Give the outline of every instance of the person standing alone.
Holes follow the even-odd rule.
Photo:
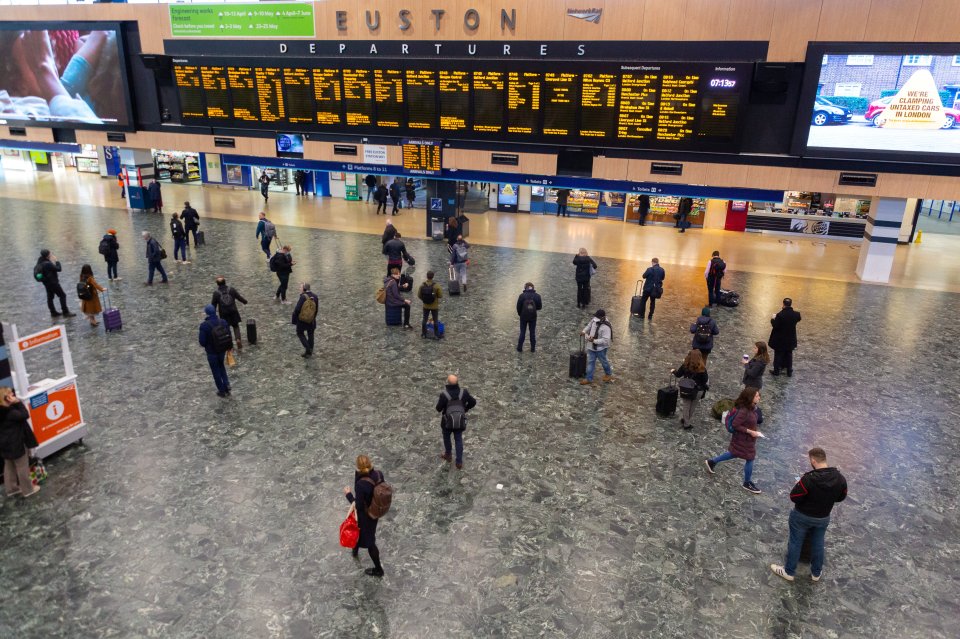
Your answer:
[[[8,387],[0,387],[0,454],[4,461],[4,485],[6,497],[11,497],[19,493],[23,497],[28,497],[38,493],[41,487],[33,485],[30,477],[29,454],[38,444],[28,420],[29,414],[27,409],[15,394],[14,390]]]
[[[517,352],[522,352],[527,330],[529,327],[530,339],[530,351],[535,353],[536,347],[536,327],[538,311],[542,309],[542,298],[535,290],[533,282],[526,282],[523,291],[518,298],[516,308],[520,321],[520,330],[517,348]]]
[[[781,370],[785,370],[788,377],[793,375],[793,352],[797,347],[797,325],[801,319],[801,314],[792,308],[792,299],[786,298],[782,301],[783,305],[781,311],[771,317],[772,329],[768,343],[774,351],[772,375],[776,376],[780,374]]]
[[[56,256],[48,249],[42,249],[34,270],[34,276],[36,280],[42,283],[45,289],[48,308],[52,317],[72,317],[76,315],[70,312],[67,307],[66,295],[59,282],[59,273],[63,269]],[[57,312],[53,302],[55,296],[60,299],[61,312]]]
[[[574,257],[572,263],[576,266],[575,279],[577,286],[577,304],[578,308],[583,309],[589,305],[591,297],[590,281],[592,276],[597,269],[597,265],[593,259],[589,256],[585,248],[580,248],[578,254]]]
[[[721,282],[724,276],[726,267],[725,261],[721,259],[719,251],[714,251],[711,258],[706,267],[704,274],[708,288],[708,306],[711,308],[719,304],[721,286]]]
[[[157,180],[153,179],[149,185],[147,191],[150,201],[155,212],[162,214],[162,205],[163,207],[162,199],[161,186]]]
[[[304,282],[300,288],[300,297],[293,311],[291,323],[296,326],[296,334],[305,350],[301,357],[307,358],[312,356],[314,345],[314,336],[319,305],[318,297],[311,290],[311,284]]]
[[[155,271],[159,271],[162,278],[161,283],[168,284],[168,278],[162,265],[162,260],[166,256],[164,251],[156,239],[152,238],[149,232],[143,231],[142,236],[146,244],[146,258],[148,262],[148,280],[144,285],[152,286]]]
[[[102,237],[98,250],[105,260],[107,265],[108,281],[119,281],[122,279],[118,276],[117,267],[119,260],[118,252],[119,248],[119,244],[116,238],[117,231],[113,229],[108,229],[107,233]]]
[[[99,325],[96,318],[102,311],[99,293],[107,290],[97,283],[93,275],[92,267],[88,264],[84,264],[81,269],[77,288],[79,297],[81,301],[81,311],[87,318],[90,325],[95,327]]]
[[[656,300],[662,296],[663,290],[663,282],[665,279],[665,270],[659,265],[659,261],[656,257],[652,259],[651,266],[647,268],[643,274],[643,286],[641,300],[641,307],[640,318],[645,314],[647,301],[650,300],[650,310],[647,319],[652,320],[656,305]]]
[[[597,359],[600,360],[604,373],[603,382],[613,382],[612,370],[607,358],[607,353],[612,340],[612,327],[606,319],[604,309],[598,309],[594,316],[582,332],[587,342],[587,354],[588,358],[586,370],[586,377],[580,381],[580,385],[588,385],[592,383]]]
[[[828,466],[826,453],[822,448],[816,447],[808,450],[808,456],[812,469],[800,477],[790,493],[790,499],[796,504],[789,517],[789,541],[784,565],[771,564],[770,568],[774,573],[788,581],[794,581],[796,568],[805,538],[809,535],[811,542],[810,568],[812,581],[817,582],[821,579],[825,553],[824,546],[825,533],[830,521],[830,515],[835,504],[844,500],[847,495],[847,484],[845,478],[836,468]]]
[[[427,325],[428,319],[432,316],[434,327],[434,333],[437,339],[442,339],[443,335],[439,331],[439,321],[438,317],[439,305],[439,300],[443,297],[442,288],[434,280],[435,273],[429,270],[426,275],[426,280],[420,287],[417,293],[417,297],[421,300],[423,307],[421,331],[421,337],[427,338]]]
[[[476,401],[466,389],[461,389],[456,375],[450,374],[447,379],[445,389],[441,392],[435,409],[441,414],[441,424],[444,446],[444,452],[440,457],[449,463],[451,459],[451,437],[453,438],[455,447],[455,465],[458,470],[463,468],[463,433],[467,426],[466,413],[476,406]]]

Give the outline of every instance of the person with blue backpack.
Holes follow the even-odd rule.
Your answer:
[[[461,292],[465,293],[467,284],[467,267],[469,263],[469,250],[470,246],[463,238],[463,236],[458,234],[455,243],[451,246],[450,257],[450,263],[453,269],[455,276],[460,283]]]
[[[731,434],[731,440],[727,452],[705,461],[709,473],[714,475],[717,464],[736,458],[745,460],[742,488],[754,494],[760,494],[761,490],[752,482],[753,463],[756,456],[756,439],[764,436],[757,428],[763,419],[762,413],[759,409],[760,393],[756,387],[748,387],[742,390],[732,409],[723,415],[722,419],[727,429]]]

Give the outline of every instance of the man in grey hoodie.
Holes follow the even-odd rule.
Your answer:
[[[612,370],[607,358],[607,352],[612,340],[612,327],[606,319],[604,309],[598,309],[582,332],[587,342],[587,359],[586,378],[580,381],[581,385],[588,385],[592,383],[597,360],[600,360],[604,373],[603,382],[613,382]]]

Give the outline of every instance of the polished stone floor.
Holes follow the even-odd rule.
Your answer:
[[[383,268],[378,237],[366,234],[280,226],[298,261],[292,281],[308,279],[322,300],[315,358],[306,362],[289,322],[291,307],[272,302],[275,281],[254,238],[254,222],[204,220],[208,246],[193,251],[191,266],[169,266],[171,285],[146,288],[141,229],[167,237],[165,218],[110,209],[0,198],[4,284],[0,317],[28,333],[50,324],[41,287],[29,277],[37,252],[46,245],[62,259],[67,292],[85,260],[105,279],[96,243],[108,226],[119,230],[122,282],[109,286],[125,320],[123,332],[107,335],[76,318],[66,321],[90,433],[84,443],[47,460],[50,478],[37,498],[0,500],[0,637],[231,637],[620,637],[738,637],[753,638],[954,637],[960,612],[957,463],[960,450],[956,345],[960,337],[960,295],[793,277],[731,272],[729,285],[743,294],[742,307],[716,311],[721,333],[710,361],[711,402],[739,391],[740,355],[769,333],[769,316],[789,294],[803,315],[794,378],[768,378],[762,395],[767,418],[753,477],[763,495],[742,491],[737,461],[705,474],[702,459],[726,449],[727,435],[702,405],[692,433],[653,413],[657,389],[691,344],[687,328],[705,299],[701,267],[667,265],[666,293],[651,324],[626,315],[638,262],[600,259],[592,295],[614,324],[614,384],[583,388],[567,377],[568,352],[589,314],[576,308],[571,255],[487,246],[472,249],[468,294],[441,302],[449,338],[439,344],[384,325],[382,309],[373,299]],[[851,497],[834,511],[823,581],[786,583],[767,570],[785,551],[790,488],[812,445],[823,446],[848,479]],[[396,489],[394,509],[378,528],[386,578],[371,579],[337,542],[354,456],[369,453]],[[245,348],[231,374],[233,398],[219,400],[196,336],[197,326],[219,273],[251,301],[241,314],[260,323],[260,344]],[[438,459],[441,443],[434,403],[447,373],[456,372],[479,401],[466,436],[465,469],[459,473]],[[544,297],[537,354],[515,352],[515,298],[526,280],[533,280]],[[447,253],[441,243],[409,239],[419,279],[431,266],[442,270]],[[40,378],[54,366],[52,355],[28,360]]]

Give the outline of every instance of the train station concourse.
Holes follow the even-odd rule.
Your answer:
[[[960,333],[960,17],[949,0],[621,0],[210,2],[0,2],[0,268],[7,275],[0,303],[0,540],[0,638],[414,638],[456,637],[842,639],[858,637],[950,638],[960,617],[957,466],[960,460],[959,365],[952,355]]]

